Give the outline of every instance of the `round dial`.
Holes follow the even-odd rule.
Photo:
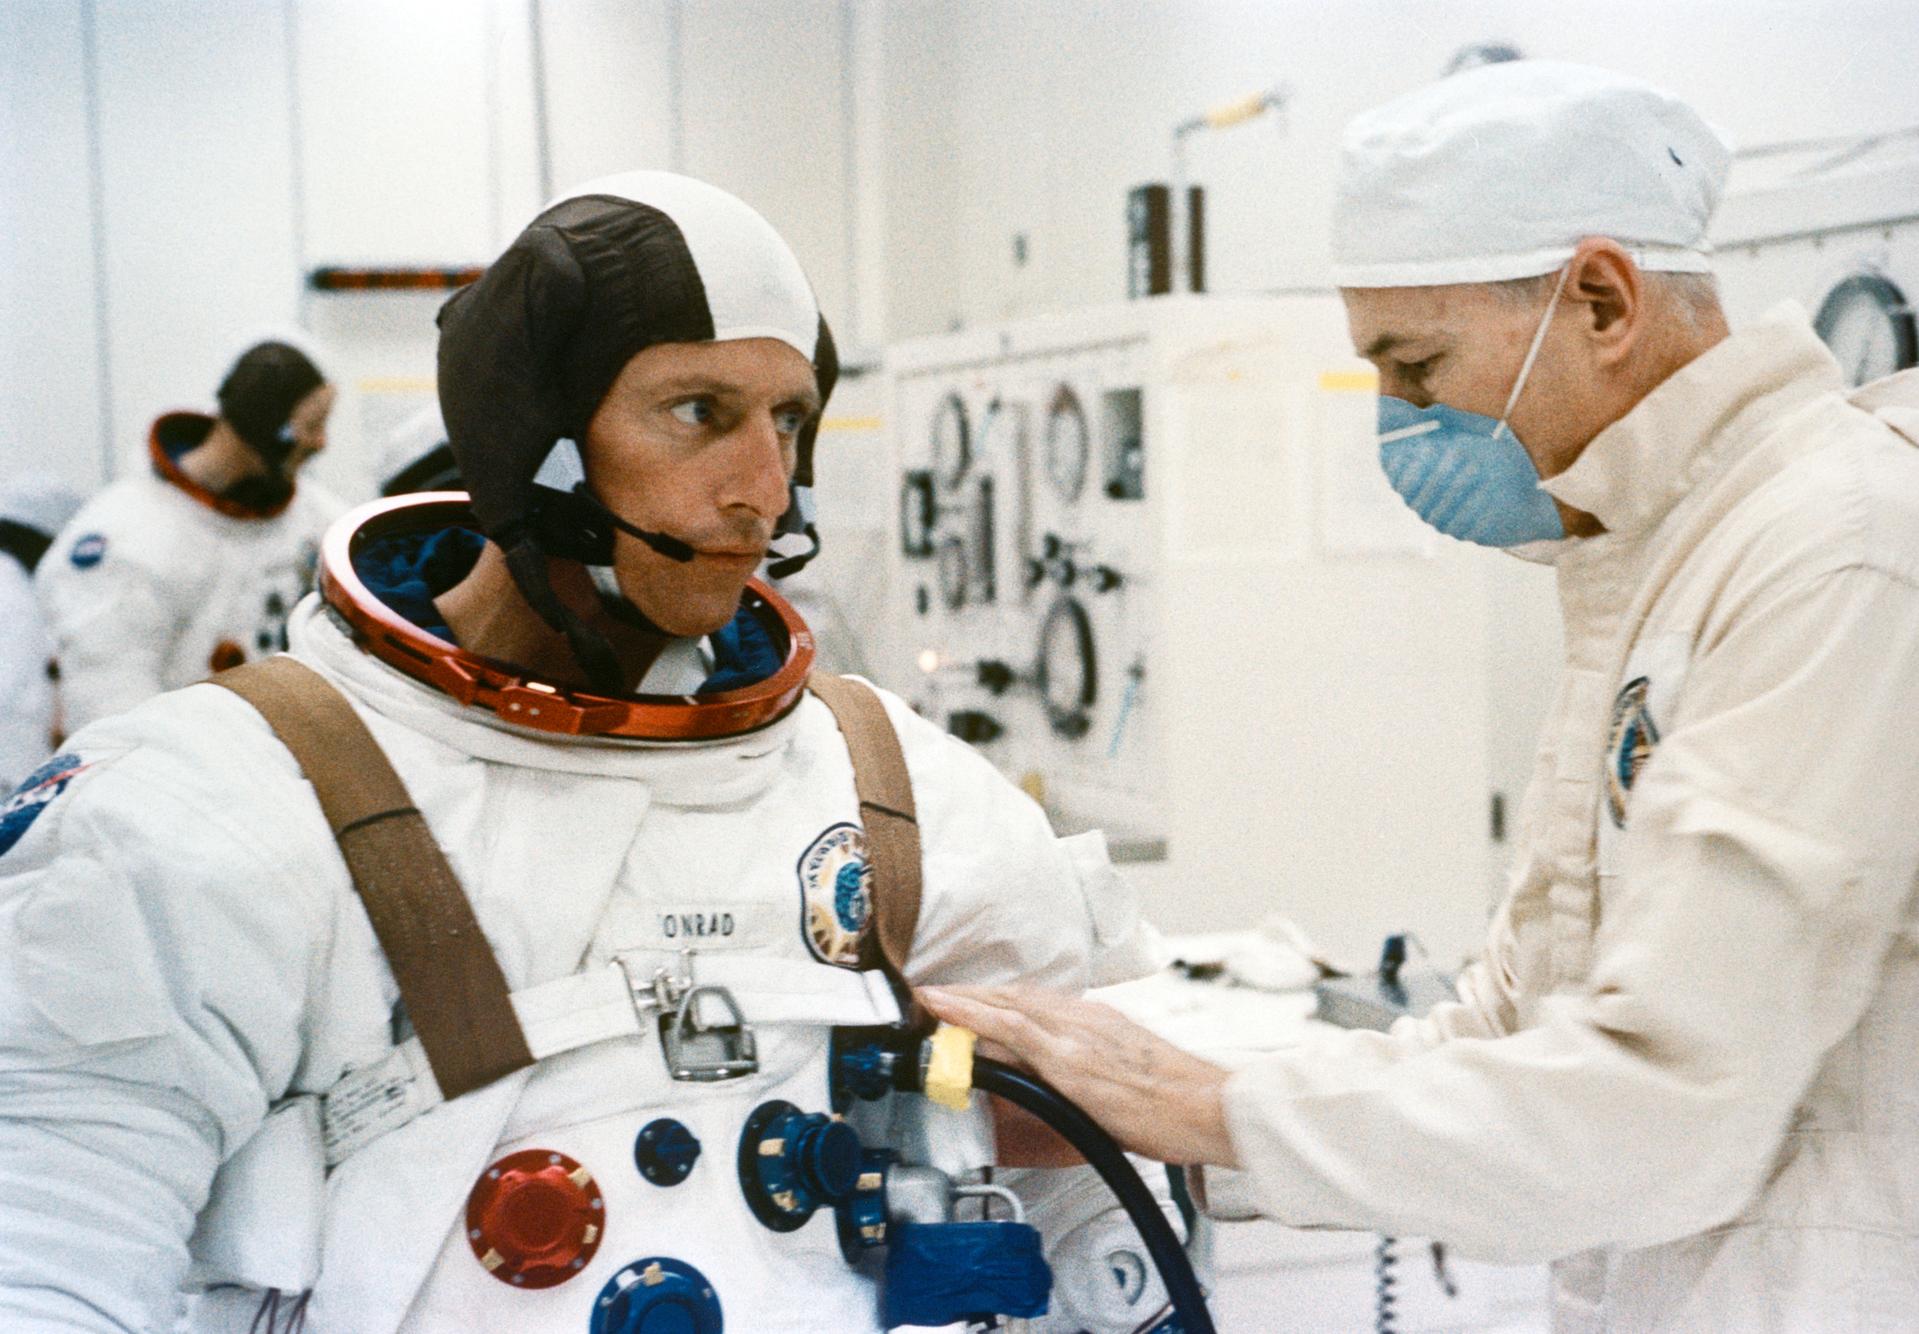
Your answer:
[[[964,478],[972,463],[972,449],[969,424],[964,402],[958,393],[952,393],[943,400],[934,418],[932,430],[932,449],[934,472],[943,484],[950,487],[958,485]]]
[[[1049,609],[1042,628],[1037,675],[1042,704],[1053,729],[1071,740],[1084,736],[1091,726],[1090,710],[1096,699],[1096,662],[1091,622],[1083,605],[1071,595],[1059,598]]]
[[[1090,434],[1084,410],[1078,398],[1070,388],[1062,385],[1056,393],[1048,415],[1045,456],[1047,475],[1061,498],[1069,502],[1076,500],[1084,487],[1090,456]]]
[[[1817,333],[1828,345],[1851,386],[1858,386],[1919,364],[1919,331],[1915,330],[1914,313],[1901,290],[1889,280],[1875,273],[1859,272],[1843,280],[1824,298],[1814,322]]]

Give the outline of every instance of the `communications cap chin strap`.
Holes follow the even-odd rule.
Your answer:
[[[288,655],[278,655],[209,678],[254,706],[288,749],[313,787],[370,919],[441,1094],[450,1100],[535,1063],[501,968],[450,865],[389,761],[347,698],[320,675]],[[848,746],[873,879],[873,929],[861,940],[861,967],[880,969],[903,997],[912,994],[903,973],[919,918],[922,889],[922,853],[911,782],[896,733],[876,692],[862,682],[815,672],[808,686],[832,711]]]

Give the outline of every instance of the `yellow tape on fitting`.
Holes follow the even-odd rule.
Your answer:
[[[923,1087],[924,1095],[937,1104],[955,1111],[963,1111],[969,1107],[972,1087],[972,1069],[976,1038],[973,1031],[941,1023],[930,1039],[930,1056]]]

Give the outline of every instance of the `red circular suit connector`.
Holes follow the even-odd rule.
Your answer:
[[[604,1202],[596,1181],[582,1165],[563,1154],[532,1148],[502,1158],[484,1172],[469,1195],[466,1213],[467,1240],[475,1256],[494,1278],[519,1288],[546,1288],[562,1283],[585,1268],[599,1247],[605,1228]]]

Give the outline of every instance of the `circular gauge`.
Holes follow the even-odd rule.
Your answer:
[[[1078,398],[1069,387],[1062,385],[1058,390],[1049,409],[1046,433],[1045,463],[1047,475],[1062,499],[1071,502],[1078,498],[1085,483],[1090,454],[1090,434],[1084,410]]]
[[[1059,598],[1048,611],[1042,627],[1037,672],[1037,682],[1041,701],[1051,726],[1059,734],[1072,740],[1084,736],[1091,727],[1090,710],[1096,699],[1096,662],[1091,622],[1082,604],[1071,596]]]
[[[949,535],[941,541],[937,549],[937,579],[942,603],[949,610],[958,611],[966,605],[970,575],[970,559],[965,541],[957,535]]]
[[[943,400],[935,416],[932,431],[932,448],[934,471],[942,483],[949,487],[956,486],[963,480],[972,463],[972,450],[969,425],[964,402],[958,393],[952,393]]]
[[[1824,298],[1814,322],[1815,330],[1832,351],[1849,383],[1855,387],[1919,364],[1919,330],[1915,329],[1914,313],[1900,289],[1882,275],[1860,271],[1838,283]]]

